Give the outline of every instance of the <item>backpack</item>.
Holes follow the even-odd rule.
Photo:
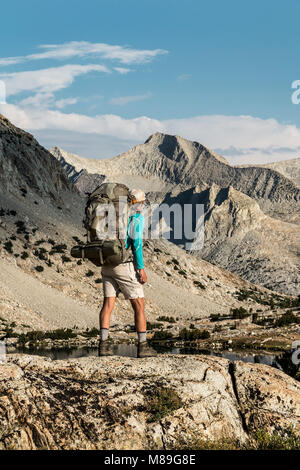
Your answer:
[[[76,245],[71,250],[71,255],[76,258],[87,258],[98,266],[110,264],[115,265],[129,261],[132,259],[130,251],[126,250],[126,243],[125,239],[129,220],[129,211],[132,199],[130,195],[129,188],[123,184],[113,183],[103,183],[89,195],[85,209],[85,217],[83,221],[84,226],[87,231],[87,243],[84,245]]]

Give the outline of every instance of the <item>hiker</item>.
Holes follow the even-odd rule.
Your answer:
[[[141,189],[134,189],[130,191],[131,201],[130,215],[125,242],[126,249],[132,251],[132,254],[127,261],[116,265],[112,264],[104,264],[102,267],[102,273],[104,297],[103,305],[100,314],[100,331],[99,356],[106,356],[113,355],[112,344],[108,341],[110,324],[110,317],[115,304],[116,298],[121,291],[130,302],[134,311],[135,325],[138,337],[138,358],[153,356],[157,355],[156,351],[149,346],[146,339],[146,319],[144,309],[144,295],[143,286],[147,281],[147,276],[144,268],[143,255],[143,237],[144,217],[141,213],[146,199],[145,194]]]

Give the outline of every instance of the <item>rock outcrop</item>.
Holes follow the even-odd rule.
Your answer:
[[[281,161],[273,162],[264,164],[254,165],[237,165],[240,167],[244,167],[255,166],[269,168],[274,170],[282,174],[286,177],[290,179],[300,188],[300,158],[298,158]]]
[[[53,361],[40,357],[16,355],[8,357],[8,363],[0,365],[0,449],[171,449],[179,440],[186,441],[209,438],[214,440],[225,436],[244,444],[253,430],[266,428],[269,432],[286,430],[292,425],[298,434],[300,430],[300,384],[283,373],[268,366],[238,362],[232,363],[225,359],[203,356],[168,356],[138,360],[131,358],[112,357],[108,358],[84,358],[66,361]]]

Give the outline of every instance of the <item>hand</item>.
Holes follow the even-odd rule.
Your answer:
[[[147,277],[146,273],[144,269],[140,269],[138,270],[139,276],[139,281],[141,284],[145,284],[147,281]]]

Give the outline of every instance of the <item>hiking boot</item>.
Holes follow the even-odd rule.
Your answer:
[[[157,352],[151,347],[149,345],[146,340],[145,342],[138,343],[137,353],[137,357],[140,358],[149,357],[153,357],[157,356]]]
[[[98,352],[98,356],[110,356],[114,355],[112,344],[107,340],[103,341],[100,341],[99,343]]]

